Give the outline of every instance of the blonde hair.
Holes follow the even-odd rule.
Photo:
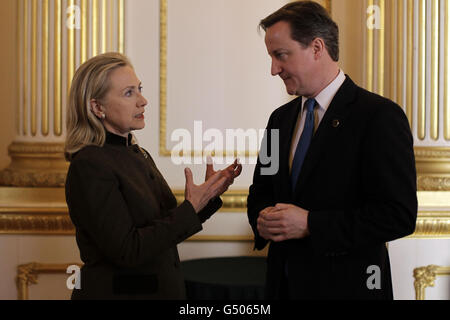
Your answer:
[[[72,161],[72,155],[88,145],[104,146],[106,135],[104,127],[101,121],[95,116],[91,110],[90,103],[92,99],[101,100],[105,97],[110,88],[109,75],[116,68],[127,66],[133,67],[127,57],[119,53],[112,52],[99,55],[92,58],[81,65],[76,72],[72,81],[69,97],[66,122],[67,134],[65,145],[65,156],[68,161]]]

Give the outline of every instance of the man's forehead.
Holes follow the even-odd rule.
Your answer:
[[[277,23],[268,28],[267,27],[265,38],[266,42],[270,41],[271,42],[281,41],[292,40],[291,37],[291,31],[290,27],[288,23],[283,21],[281,21]]]
[[[291,37],[290,28],[280,28],[275,25],[267,29],[265,37],[265,41],[267,49],[272,52],[279,50],[284,49],[293,45],[295,41]]]
[[[267,36],[269,34],[273,36],[282,35],[290,35],[291,33],[291,28],[289,23],[285,21],[280,21],[267,28],[266,33]]]

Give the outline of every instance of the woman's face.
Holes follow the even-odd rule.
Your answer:
[[[105,117],[102,121],[106,130],[112,133],[126,137],[133,130],[143,129],[145,127],[144,114],[144,109],[148,102],[142,95],[142,86],[133,69],[127,65],[116,69],[111,72],[109,76],[110,85],[110,89],[106,95],[102,100],[100,108],[105,115]]]

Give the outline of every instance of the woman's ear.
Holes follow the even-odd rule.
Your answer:
[[[104,119],[105,118],[105,114],[103,110],[103,108],[98,101],[99,100],[93,99],[91,99],[90,104],[90,108],[93,113],[96,117],[100,119]]]

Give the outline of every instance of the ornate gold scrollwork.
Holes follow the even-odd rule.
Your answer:
[[[450,148],[415,147],[417,174],[418,191],[450,191]]]
[[[11,165],[7,168],[0,172],[0,185],[18,187],[64,187],[65,180],[69,163],[64,160],[64,144],[60,143],[23,143],[13,142],[9,148],[9,154],[12,160]]]
[[[450,275],[450,267],[442,267],[434,265],[429,265],[429,266],[414,268],[413,275],[415,279],[414,284],[416,296],[416,300],[425,300],[425,289],[428,287],[434,287],[437,274],[438,275]]]
[[[43,264],[34,262],[17,266],[17,273],[16,282],[18,294],[18,300],[28,300],[29,295],[28,290],[29,285],[38,283],[38,275],[41,274],[66,273],[67,268],[72,265],[80,266],[79,263],[53,264]]]

